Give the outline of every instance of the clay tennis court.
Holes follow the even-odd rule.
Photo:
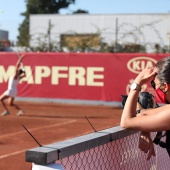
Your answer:
[[[120,108],[116,108],[109,106],[80,105],[69,104],[49,103],[45,103],[17,102],[17,104],[26,111],[25,115],[21,116],[20,117],[16,116],[16,110],[10,108],[11,114],[0,118],[0,170],[31,170],[31,163],[25,162],[25,150],[33,148],[38,147],[38,145],[31,137],[26,131],[23,127],[22,124],[31,132],[41,145],[44,145],[64,140],[93,132],[94,131],[84,116],[86,115],[96,130],[101,130],[109,128],[115,126],[119,125],[122,110]],[[0,107],[0,111],[3,112],[2,107]]]

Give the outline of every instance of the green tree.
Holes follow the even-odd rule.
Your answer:
[[[52,14],[59,13],[59,10],[62,8],[67,8],[70,4],[75,3],[75,0],[25,0],[26,4],[26,11],[20,14],[25,17],[23,21],[19,27],[18,45],[23,46],[29,46],[29,38],[30,40],[29,31],[29,18],[30,14]]]
[[[75,11],[74,10],[73,14],[84,14],[85,13],[87,14],[90,13],[86,10],[79,9]]]

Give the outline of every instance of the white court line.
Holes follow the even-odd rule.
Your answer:
[[[25,150],[22,150],[18,151],[8,154],[0,156],[0,159],[6,158],[7,157],[12,156],[25,152],[27,150],[28,150],[30,149],[25,149]],[[84,133],[81,135],[89,133],[89,131]],[[68,137],[64,140],[70,139],[70,137]],[[50,142],[53,143],[58,141],[52,141],[54,142]],[[29,148],[31,149],[33,148]]]
[[[0,156],[0,160],[1,159],[11,156],[19,154],[25,152],[27,150],[20,150],[22,151],[17,151],[12,153]]]
[[[70,121],[69,121],[57,124],[52,125],[39,128],[34,128],[28,131],[32,131],[42,129],[53,127],[62,125],[70,123],[76,122],[76,120],[72,120]],[[11,156],[12,156],[22,153],[26,151],[26,149],[24,150],[22,150],[11,153],[5,155],[1,155],[0,158],[1,159]],[[21,132],[15,133],[7,135],[5,135],[0,136],[0,137],[4,137],[5,136],[5,137],[12,136],[18,134],[25,133],[25,131],[23,131]]]
[[[38,130],[45,129],[53,127],[59,126],[70,123],[76,122],[76,120],[73,120],[65,122],[55,124],[42,127],[35,128],[29,129],[27,130],[31,131],[35,131]],[[22,131],[10,134],[1,135],[0,138],[3,138],[13,136],[27,132],[25,131],[26,130]]]

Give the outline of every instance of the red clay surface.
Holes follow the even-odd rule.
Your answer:
[[[77,105],[69,104],[47,103],[41,103],[19,102],[15,102],[22,108],[26,111],[25,115],[21,116],[16,116],[17,111],[10,107],[11,114],[7,116],[0,117],[0,170],[31,170],[31,166],[32,164],[25,161],[25,151],[29,149],[38,147],[38,145],[25,130],[22,126],[22,124],[29,130],[42,145],[46,145],[52,143],[64,140],[93,132],[94,132],[92,128],[84,117],[84,113],[86,115],[97,131],[113,127],[119,125],[122,109],[109,106],[97,106]],[[3,111],[1,105],[0,111]]]

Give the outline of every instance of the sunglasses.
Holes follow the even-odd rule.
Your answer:
[[[156,84],[152,79],[151,83],[150,83],[153,89],[156,89],[156,85],[162,84],[161,85],[159,88],[164,84],[162,83],[160,83]]]

